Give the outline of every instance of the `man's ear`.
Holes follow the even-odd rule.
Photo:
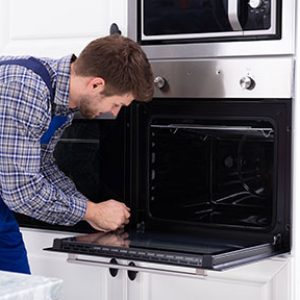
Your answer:
[[[92,90],[97,91],[102,91],[104,88],[105,84],[105,80],[103,78],[99,77],[94,77],[90,80],[89,85],[89,86]]]

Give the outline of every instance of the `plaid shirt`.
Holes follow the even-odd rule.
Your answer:
[[[59,170],[55,163],[53,152],[54,148],[64,129],[71,124],[75,112],[68,108],[69,98],[70,63],[73,57],[71,55],[57,60],[45,58],[40,59],[49,71],[55,91],[54,103],[51,103],[49,90],[40,76],[22,66],[12,65],[0,65],[0,195],[8,207],[12,210],[52,224],[73,225],[82,219],[86,210],[86,197],[76,190],[74,183]],[[56,131],[48,145],[40,145],[40,139],[49,126],[52,114],[68,116],[68,122]],[[0,57],[0,61],[13,58],[11,57]]]

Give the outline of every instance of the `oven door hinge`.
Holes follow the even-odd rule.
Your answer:
[[[282,237],[280,233],[276,234],[273,236],[273,246],[277,246],[281,245],[282,241]]]

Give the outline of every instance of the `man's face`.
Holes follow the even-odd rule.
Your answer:
[[[86,118],[91,119],[95,118],[99,116],[103,113],[110,113],[114,116],[117,116],[122,106],[129,106],[134,99],[130,93],[122,95],[106,96],[101,93],[96,95],[95,94],[85,95],[80,98],[78,107],[82,115]]]

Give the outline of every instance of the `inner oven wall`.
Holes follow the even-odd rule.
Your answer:
[[[132,209],[136,225],[146,230],[151,229],[212,235],[243,239],[269,241],[279,235],[288,248],[290,244],[290,155],[291,138],[290,134],[291,118],[291,99],[285,99],[264,100],[234,99],[155,99],[150,103],[145,105],[141,104],[135,106],[133,126],[133,172],[131,193]],[[211,178],[214,171],[209,168],[213,165],[223,169],[226,157],[214,157],[212,163],[207,162],[212,159],[210,148],[202,151],[194,145],[200,141],[195,140],[195,136],[184,140],[186,144],[167,144],[171,141],[163,138],[155,140],[150,126],[157,123],[157,119],[161,123],[169,124],[171,120],[183,124],[197,125],[210,124],[216,124],[224,128],[233,123],[239,126],[254,123],[272,124],[274,131],[274,141],[273,156],[265,157],[266,161],[260,163],[273,164],[268,168],[273,174],[263,174],[272,178],[271,186],[272,196],[264,199],[265,212],[260,211],[261,219],[257,215],[258,211],[264,207],[254,209],[251,205],[238,207],[233,205],[227,205],[225,219],[212,217],[220,212],[218,205],[211,198],[215,191],[217,185],[222,186],[222,178],[217,173]],[[235,177],[236,185],[227,190],[223,185],[222,191],[229,195],[235,192],[246,191],[240,178]],[[200,212],[195,205],[203,203],[203,197],[210,216],[200,220],[194,219]],[[184,211],[185,203],[190,195],[195,198],[192,206]],[[155,156],[155,149],[162,147],[162,152],[163,161]],[[168,147],[179,147],[170,152],[170,156],[166,156]],[[264,179],[257,178],[256,183],[261,184]],[[189,187],[188,181],[198,181]],[[266,217],[270,217],[270,221],[264,224]],[[201,163],[193,162],[193,156]],[[227,155],[236,161],[236,156]],[[179,168],[182,161],[186,166]],[[164,130],[172,130],[174,135],[174,128]],[[253,154],[249,151],[249,158]],[[206,174],[197,174],[204,171]],[[229,150],[234,151],[235,146]],[[226,217],[231,214],[231,218]]]

